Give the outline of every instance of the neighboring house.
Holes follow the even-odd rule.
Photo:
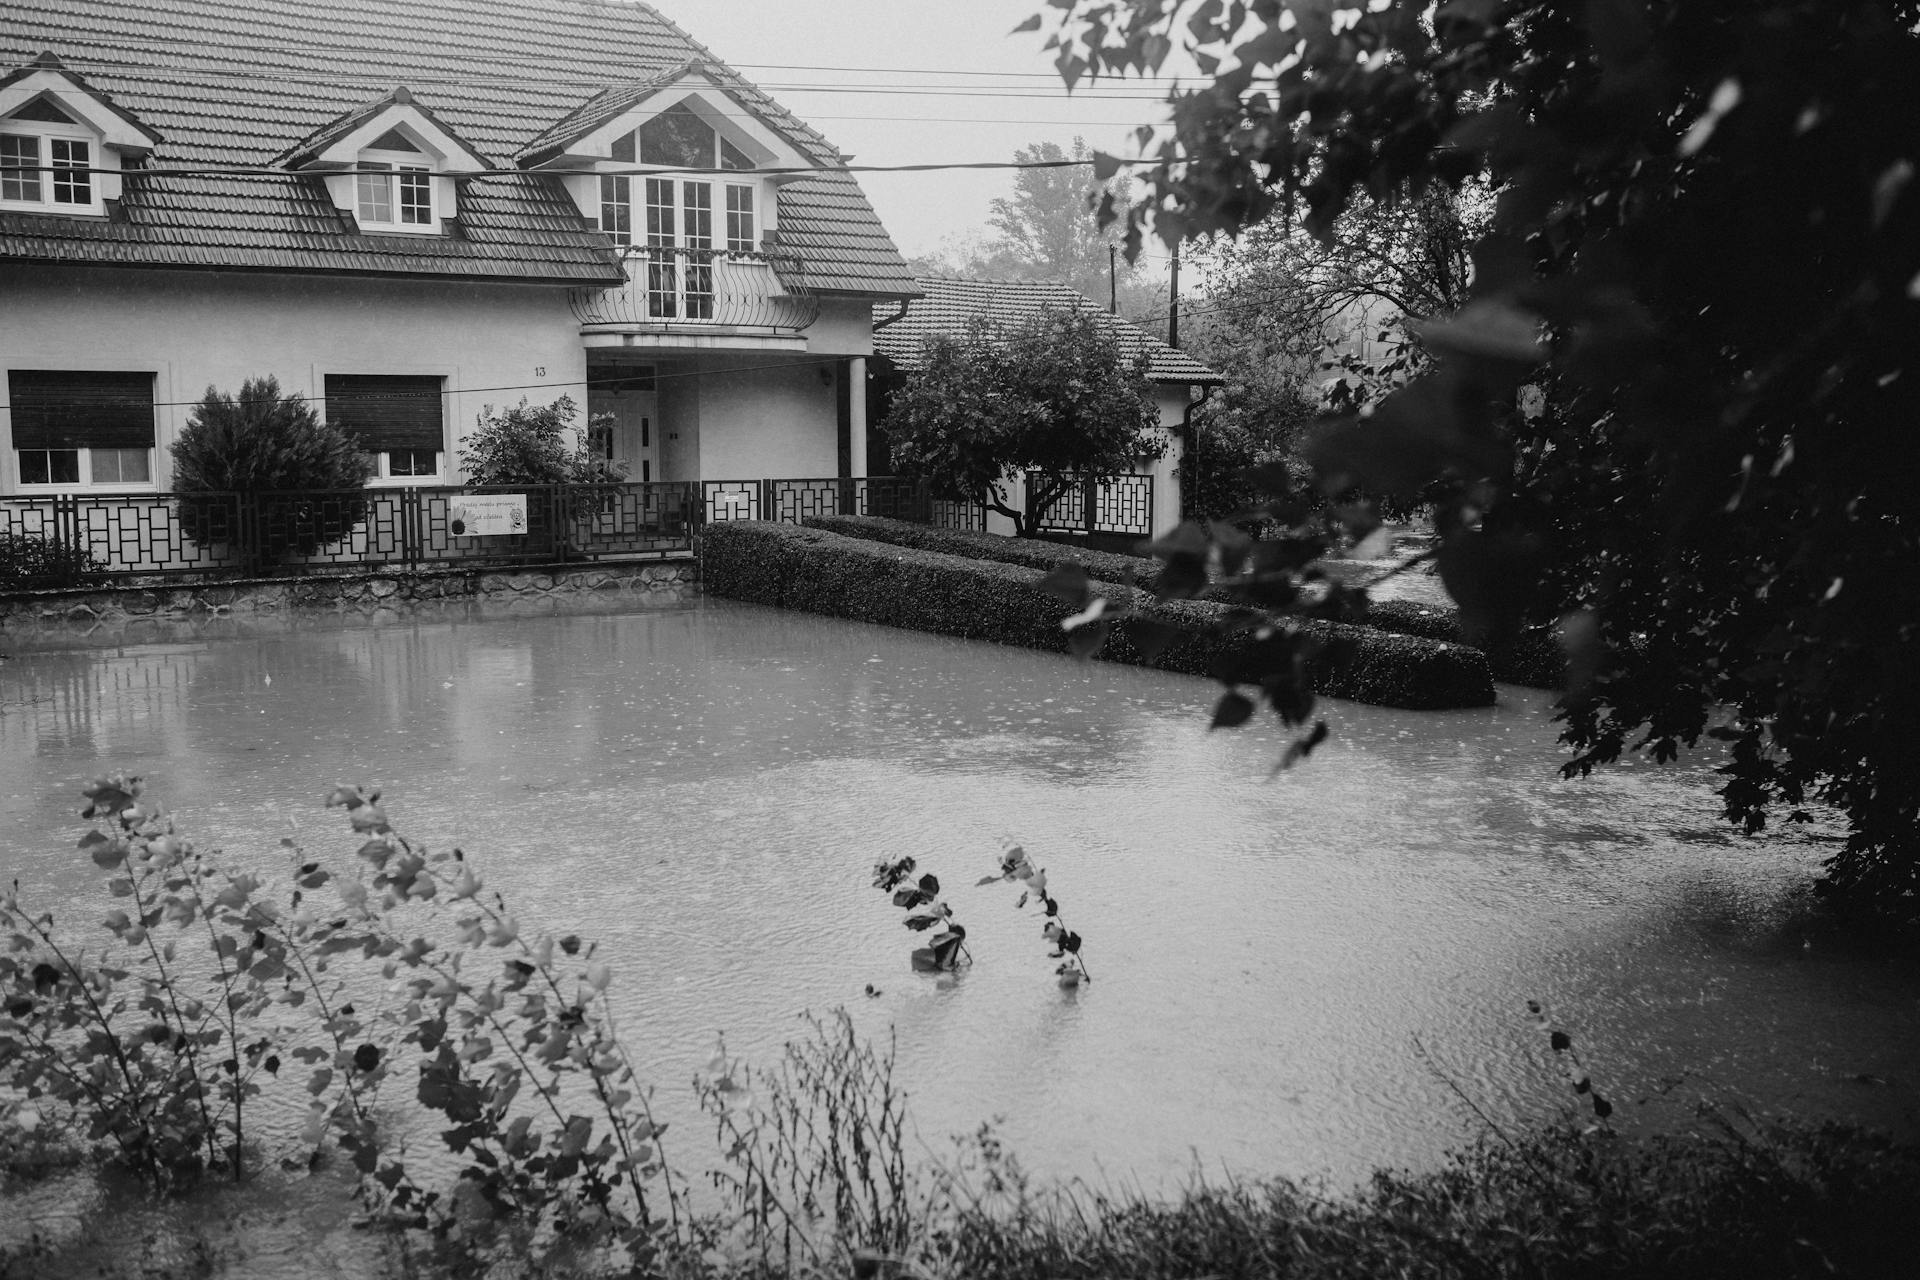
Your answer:
[[[863,475],[866,374],[874,304],[914,294],[910,275],[838,151],[647,5],[596,0],[336,0],[314,5],[255,0],[0,0],[0,433],[0,495],[165,491],[172,471],[167,448],[208,386],[236,392],[244,379],[270,373],[352,431],[380,463],[375,485],[458,484],[460,441],[483,409],[571,396],[583,410],[614,415],[614,431],[595,443],[642,481]]]
[[[1146,354],[1148,377],[1154,384],[1167,448],[1158,460],[1141,459],[1137,472],[1153,478],[1150,510],[1136,513],[1155,535],[1177,525],[1182,517],[1177,473],[1189,427],[1189,414],[1200,393],[1225,381],[1218,373],[1132,323],[1111,314],[1067,284],[1041,281],[978,281],[920,277],[913,282],[914,301],[875,308],[874,352],[894,367],[909,372],[917,366],[922,342],[935,334],[959,336],[974,319],[985,318],[997,324],[1017,324],[1045,308],[1070,309],[1092,315],[1128,360]],[[988,518],[988,528],[1011,534],[1011,522],[996,514]],[[1009,506],[1024,503],[1024,482],[1014,487]],[[884,466],[883,458],[875,458],[871,465]]]

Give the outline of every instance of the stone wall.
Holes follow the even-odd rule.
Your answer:
[[[668,603],[697,596],[697,568],[693,559],[547,566],[373,571],[351,575],[241,580],[199,584],[136,585],[29,592],[0,596],[0,634],[48,624],[114,625],[143,620],[176,620],[271,614],[295,610],[329,610],[341,613],[373,613],[416,602],[470,599],[536,602],[591,597],[610,600],[623,596],[643,598],[649,603]]]

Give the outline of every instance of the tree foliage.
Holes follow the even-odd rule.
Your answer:
[[[461,466],[468,485],[542,485],[617,482],[626,478],[625,464],[608,462],[595,455],[586,439],[574,439],[572,424],[578,412],[575,402],[564,394],[550,405],[532,406],[524,396],[518,405],[499,413],[489,404],[478,417],[476,428],[463,440]]]
[[[1076,481],[1095,480],[1130,472],[1138,461],[1160,456],[1165,446],[1144,353],[1130,363],[1092,314],[1047,306],[1019,322],[1004,326],[979,318],[958,335],[937,335],[922,344],[919,363],[893,396],[883,427],[891,443],[894,467],[901,474],[929,477],[941,496],[986,505],[1015,521],[1016,530],[1026,536]],[[1042,480],[1029,490],[1026,511],[1008,506],[1008,480],[1025,470],[1041,472]]]
[[[1566,615],[1577,680],[1562,708],[1573,773],[1643,750],[1662,760],[1710,735],[1727,740],[1725,812],[1749,831],[1823,801],[1844,810],[1852,834],[1829,865],[1828,886],[1907,920],[1920,919],[1920,688],[1908,676],[1920,607],[1914,477],[1920,468],[1920,195],[1913,183],[1920,118],[1920,7],[1907,0],[1596,0],[1581,4],[1484,0],[1343,6],[1323,0],[1076,0],[1054,8],[1049,43],[1066,80],[1155,70],[1176,44],[1188,48],[1210,78],[1172,96],[1169,128],[1127,218],[1128,237],[1234,233],[1281,209],[1326,242],[1357,201],[1406,200],[1485,185],[1494,204],[1471,249],[1473,282],[1458,310],[1417,329],[1434,365],[1373,409],[1332,422],[1313,453],[1323,486],[1406,494],[1439,485],[1440,569],[1468,620],[1492,629],[1524,616]]]
[[[1089,180],[1086,164],[1093,154],[1083,139],[1075,138],[1071,149],[1046,140],[1016,149],[1015,162],[1048,166],[1016,170],[1012,194],[990,201],[989,234],[951,243],[942,252],[913,261],[919,274],[980,279],[1036,280],[1065,283],[1100,306],[1115,298],[1119,314],[1138,319],[1165,317],[1165,288],[1147,279],[1131,257],[1111,255],[1119,240],[1104,228],[1098,216],[1103,200],[1123,207],[1131,198],[1131,187],[1123,173],[1103,182]]]
[[[366,501],[357,493],[375,473],[375,461],[343,430],[322,420],[301,394],[283,394],[275,377],[244,380],[238,397],[210,386],[170,448],[174,459],[173,491],[181,496],[177,509],[187,536],[198,545],[230,544],[260,564],[288,554],[311,554],[325,544],[341,539],[366,517]],[[241,521],[230,498],[194,498],[195,494],[249,494],[258,520]]]

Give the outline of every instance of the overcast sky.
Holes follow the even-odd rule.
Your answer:
[[[1133,128],[1162,119],[1164,87],[1131,82],[1066,94],[1034,34],[1009,35],[1015,26],[1043,7],[1043,0],[650,0],[660,11],[862,163],[893,164],[1011,160],[1015,148],[1046,139],[1067,148],[1077,134],[1098,150],[1133,156]],[[950,238],[985,233],[989,200],[1012,189],[1009,171],[857,175],[901,251],[910,256],[934,251]]]

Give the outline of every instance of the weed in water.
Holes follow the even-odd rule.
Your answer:
[[[966,929],[955,920],[951,907],[940,898],[940,882],[932,874],[923,874],[913,883],[906,883],[917,865],[914,858],[907,856],[891,862],[884,860],[876,862],[873,872],[873,887],[892,894],[893,905],[909,911],[902,923],[910,929],[922,933],[938,928],[929,938],[927,946],[915,949],[911,956],[913,968],[923,971],[955,970],[963,958],[970,964],[972,957],[965,947]]]
[[[1081,953],[1082,941],[1080,935],[1067,927],[1062,917],[1057,899],[1049,894],[1046,870],[1034,865],[1020,845],[1004,839],[999,874],[983,877],[977,884],[985,885],[1003,881],[1018,881],[1026,885],[1015,907],[1022,910],[1031,899],[1039,904],[1045,917],[1042,923],[1043,937],[1052,948],[1050,958],[1060,961],[1055,970],[1059,985],[1064,988],[1073,988],[1091,980]]]

